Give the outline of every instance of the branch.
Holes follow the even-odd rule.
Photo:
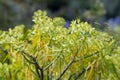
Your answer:
[[[82,71],[80,71],[80,72],[75,79],[76,80],[86,71],[83,67]]]
[[[77,51],[70,62],[69,63],[60,75],[56,80],[60,80],[61,78],[69,68],[75,61],[75,58],[80,51],[81,49],[81,48],[80,46],[77,50]]]
[[[40,80],[42,80],[41,76],[37,67],[35,66],[36,71]]]
[[[29,54],[23,51],[22,50],[24,58],[29,62],[29,63],[34,64],[35,68],[40,80],[43,80],[44,78],[43,69],[43,65],[42,68],[40,67],[36,60],[36,58]],[[25,57],[28,56],[32,61],[31,61],[27,58]],[[39,72],[40,69],[41,75]],[[26,55],[26,56],[25,56],[25,55]]]
[[[26,60],[30,63],[33,64],[35,63],[31,61],[23,54],[23,56],[25,59]]]
[[[51,66],[52,66],[53,63],[58,59],[61,54],[63,50],[54,58],[54,60],[44,68],[44,72],[46,70]]]
[[[98,51],[94,53],[86,56],[83,58],[88,58],[93,56],[99,52],[100,51]]]
[[[98,78],[98,80],[101,80],[101,73],[99,73]]]
[[[75,80],[79,79],[80,75],[81,77],[83,73],[84,75],[84,72],[90,70],[91,68],[91,66],[92,65],[95,64],[96,60],[95,60],[91,63],[92,64],[87,66],[89,67],[85,68],[87,69],[83,68],[81,72],[80,70],[80,72],[74,80]]]
[[[84,57],[86,59],[91,57],[99,53],[99,51],[96,52],[91,54]],[[81,60],[84,60],[80,58],[80,59],[75,60],[75,62],[77,62]]]
[[[75,60],[71,60],[69,63],[60,75],[56,80],[60,80],[61,78],[64,74],[69,68],[72,64],[74,61]]]
[[[72,80],[71,79],[74,74],[71,74],[68,79],[68,80]]]
[[[36,58],[29,54],[24,51],[21,52],[23,53],[27,56],[34,61],[36,60]]]

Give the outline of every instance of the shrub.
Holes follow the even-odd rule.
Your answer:
[[[114,39],[106,33],[100,32],[91,27],[87,22],[81,22],[80,20],[76,20],[72,21],[69,28],[64,28],[65,20],[62,18],[51,18],[47,16],[46,17],[46,12],[38,10],[34,13],[33,20],[35,24],[34,24],[32,29],[29,29],[25,30],[23,25],[16,26],[14,29],[10,29],[7,31],[0,31],[0,63],[0,79],[3,80],[29,80],[59,80],[63,79],[64,80],[78,80],[76,79],[83,80],[111,80],[111,79],[115,80],[120,79],[120,67],[119,63],[120,59],[119,60],[120,54],[119,55],[120,50],[120,46],[119,48],[114,42]]]

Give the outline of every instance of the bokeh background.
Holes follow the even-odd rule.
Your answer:
[[[73,20],[79,18],[83,21],[86,21],[93,25],[95,27],[99,29],[104,30],[104,28],[109,26],[111,28],[115,28],[119,26],[120,26],[120,9],[119,4],[120,6],[120,0],[0,0],[0,29],[5,30],[12,28],[16,25],[23,24],[25,24],[27,28],[30,28],[32,25],[33,24],[32,21],[33,12],[39,9],[44,10],[46,10],[48,14],[48,16],[53,17],[59,16],[60,17],[64,17],[66,21],[67,24],[69,24],[71,20]]]

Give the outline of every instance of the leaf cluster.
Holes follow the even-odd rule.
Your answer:
[[[115,80],[120,79],[120,67],[119,63],[120,59],[119,60],[120,54],[120,47],[118,47],[115,43],[114,39],[106,33],[100,32],[96,30],[90,25],[86,22],[81,22],[79,19],[77,20],[72,21],[69,28],[64,28],[65,19],[61,18],[51,18],[47,16],[46,17],[46,12],[39,10],[34,13],[33,19],[34,23],[32,29],[29,29],[25,30],[24,25],[20,25],[15,27],[14,29],[10,29],[7,31],[0,31],[0,79],[5,80],[14,80],[18,79],[27,80],[59,80],[103,80],[109,80],[113,79]]]

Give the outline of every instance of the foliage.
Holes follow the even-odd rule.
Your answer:
[[[81,22],[80,20],[76,20],[72,21],[69,28],[64,28],[64,24],[65,22],[63,18],[51,18],[47,16],[46,17],[46,12],[38,10],[34,13],[33,20],[35,24],[33,25],[32,29],[29,29],[25,30],[23,25],[16,26],[14,29],[10,29],[7,31],[0,31],[0,63],[0,79],[3,80],[48,80],[62,80],[60,79],[67,80],[111,80],[115,80],[120,79],[120,67],[119,63],[120,59],[120,47],[116,45],[114,39],[106,33],[100,32],[91,27],[87,22]]]

